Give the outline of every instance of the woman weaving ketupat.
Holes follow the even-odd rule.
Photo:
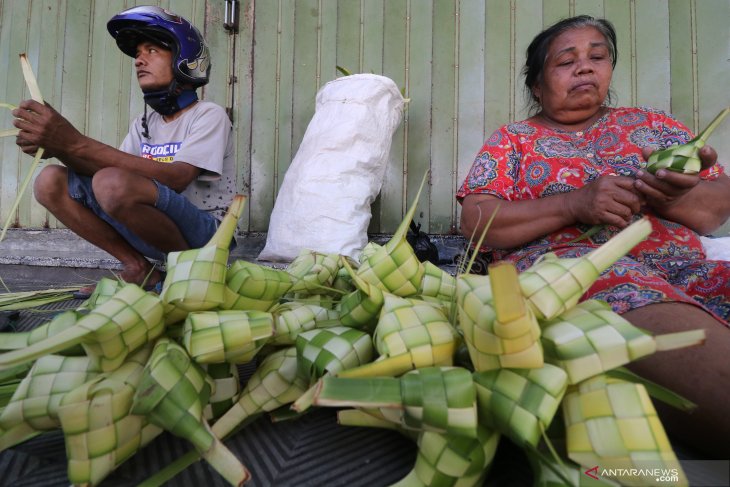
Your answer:
[[[703,346],[662,353],[636,362],[630,367],[645,378],[660,383],[696,403],[699,407],[691,414],[656,406],[670,434],[715,458],[730,458],[730,416],[724,411],[730,402],[730,329],[730,262],[707,260],[699,236],[714,231],[730,217],[730,180],[717,161],[717,153],[707,145],[698,153],[703,167],[699,174],[687,174],[661,169],[652,175],[642,166],[653,149],[690,142],[692,135],[686,127],[665,112],[648,108],[611,108],[609,90],[617,53],[615,29],[608,21],[583,15],[558,22],[537,35],[529,46],[524,72],[535,116],[501,127],[485,142],[456,197],[462,204],[461,231],[467,238],[480,234],[495,209],[500,206],[487,233],[480,257],[487,262],[508,259],[524,270],[549,250],[561,257],[577,257],[600,245],[631,222],[646,215],[652,223],[653,233],[610,269],[582,297],[604,300],[635,325],[657,334],[703,328],[707,338]],[[585,232],[596,225],[601,230],[586,238]]]

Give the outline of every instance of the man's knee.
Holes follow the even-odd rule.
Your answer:
[[[119,168],[109,167],[97,171],[92,178],[92,189],[97,202],[106,213],[115,218],[136,204],[154,202],[151,196],[152,188],[156,193],[156,188],[152,180]]]
[[[46,208],[52,207],[57,202],[61,199],[68,197],[67,170],[65,167],[58,165],[48,165],[41,170],[34,180],[34,195],[37,201]]]

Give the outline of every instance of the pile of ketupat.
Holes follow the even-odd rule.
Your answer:
[[[228,266],[228,248],[246,199],[238,194],[214,238],[205,247],[169,254],[166,279],[159,297],[135,285],[103,279],[92,296],[78,309],[64,312],[31,333],[0,335],[0,374],[5,382],[22,377],[0,415],[0,451],[49,430],[61,428],[66,442],[69,481],[76,485],[95,485],[164,430],[189,440],[195,449],[146,483],[155,486],[202,457],[232,485],[243,485],[251,476],[241,461],[222,442],[255,415],[282,409],[303,414],[311,407],[337,407],[340,424],[397,429],[419,445],[414,469],[395,486],[469,486],[483,483],[502,435],[526,450],[538,485],[616,485],[607,477],[594,481],[580,472],[595,465],[615,472],[661,470],[677,473],[680,486],[687,483],[642,381],[619,367],[657,351],[702,343],[705,334],[701,330],[654,337],[630,324],[600,301],[577,301],[598,275],[651,232],[649,221],[639,220],[601,247],[581,258],[559,259],[549,254],[521,275],[508,263],[493,264],[487,276],[450,274],[418,259],[404,237],[419,195],[392,239],[383,246],[369,243],[358,264],[341,256],[304,251],[284,271],[239,260]],[[259,367],[241,390],[236,366],[256,359]],[[656,480],[648,474],[615,478],[626,485],[651,485]],[[545,431],[553,424],[550,433],[564,439],[568,460],[560,458]],[[563,431],[552,423],[561,404]]]

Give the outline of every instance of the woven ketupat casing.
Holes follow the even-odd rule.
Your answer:
[[[425,367],[437,365],[452,365],[454,352],[456,347],[457,335],[447,318],[439,308],[423,301],[406,299],[386,294],[383,308],[373,336],[376,349],[381,356],[390,357],[406,353],[411,355],[412,368]]]
[[[133,284],[126,284],[109,299],[78,320],[75,327],[91,330],[89,334],[82,338],[81,342],[88,355],[98,361],[100,368],[105,371],[112,371],[121,365],[131,353],[160,336],[164,332],[163,305],[158,297]]]
[[[209,245],[201,248],[169,253],[167,259],[167,273],[161,295],[163,301],[188,311],[200,311],[213,309],[224,302],[226,283],[226,271],[229,252],[228,248],[223,248],[213,245]]]
[[[345,327],[338,326],[324,329],[316,329],[301,333],[297,336],[296,345],[298,366],[300,376],[311,383],[326,373],[334,373],[361,365],[368,362],[372,359],[373,351],[372,342],[369,335],[361,331]]]
[[[633,325],[612,310],[608,304],[595,300],[586,300],[552,320],[543,322],[542,342],[546,360],[559,366],[567,372],[570,384],[574,384],[608,370],[618,367],[655,352],[657,347],[653,337]]]
[[[456,367],[429,367],[411,371],[401,377],[401,393],[403,408],[403,426],[410,429],[439,432],[477,438],[477,414],[476,391],[470,372],[465,369]]]
[[[533,447],[537,445],[543,432],[551,423],[567,388],[567,377],[564,371],[558,367],[546,363],[541,369],[503,369],[474,373],[474,382],[476,387],[480,422],[503,433],[519,445],[529,444]]]
[[[404,240],[391,246],[387,245],[379,248],[365,260],[361,264],[357,271],[357,276],[369,283],[397,296],[405,297],[418,294],[425,270],[423,265],[417,258],[411,246]]]
[[[676,475],[678,480],[671,485],[687,486],[687,480],[644,386],[603,375],[599,375],[569,388],[563,403],[563,413],[566,431],[568,457],[585,468],[600,465],[602,476],[615,478],[624,485],[636,486],[661,485],[652,473],[656,469],[662,469],[670,475]]]
[[[98,375],[101,371],[89,357],[68,357],[57,355],[46,355],[36,360],[27,375],[23,378],[7,404],[0,413],[0,452],[30,438],[42,431],[59,428],[58,410],[61,399],[67,393]]]
[[[292,276],[284,271],[241,260],[235,260],[227,271],[226,282],[228,290],[225,301],[222,306],[226,309],[254,310],[267,311],[292,287]]]
[[[156,426],[149,424],[147,417],[131,413],[134,395],[141,379],[145,361],[149,357],[152,346],[142,349],[129,357],[125,363],[114,371],[91,380],[65,394],[58,409],[58,415],[64,435],[68,460],[68,478],[74,484],[87,484],[96,485],[125,460],[163,431]]]
[[[418,453],[414,467],[409,476],[416,476],[422,485],[437,486],[454,486],[465,487],[481,485],[495,454],[500,435],[495,431],[479,425],[477,439],[464,436],[452,435],[446,435],[434,432],[422,432],[418,439]]]
[[[209,363],[245,363],[249,362],[273,334],[273,316],[269,312],[255,311],[222,310],[224,311],[209,311],[190,313],[184,322],[182,343],[189,354],[198,364]]]
[[[296,348],[292,346],[272,353],[265,358],[248,380],[237,402],[213,425],[212,430],[216,436],[223,437],[232,431],[247,418],[257,413],[271,411],[294,401],[304,393],[308,385],[307,381],[300,377],[297,371]]]

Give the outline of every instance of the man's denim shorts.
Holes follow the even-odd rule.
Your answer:
[[[158,190],[158,197],[155,207],[167,215],[177,226],[191,248],[198,248],[204,246],[210,239],[217,229],[220,222],[210,214],[198,208],[185,197],[157,181],[153,180]],[[102,219],[108,223],[131,244],[134,248],[147,257],[165,262],[166,257],[165,253],[145,242],[133,233],[125,226],[112,218],[102,210],[93,193],[91,178],[68,170],[68,189],[70,197],[90,209]],[[235,248],[235,239],[231,243],[231,249]]]

